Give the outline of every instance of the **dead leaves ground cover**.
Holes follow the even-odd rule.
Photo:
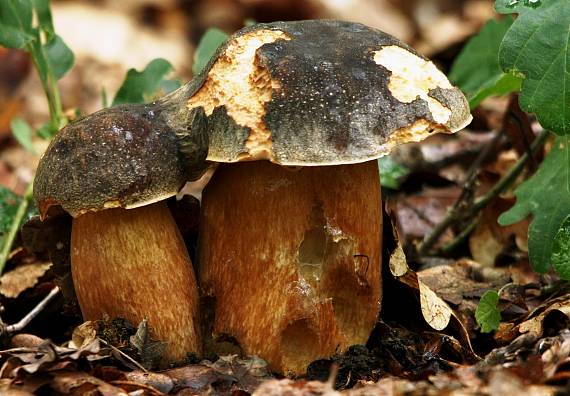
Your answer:
[[[207,395],[340,395],[549,395],[570,393],[570,289],[553,274],[537,275],[528,264],[526,235],[528,223],[500,228],[496,218],[515,202],[510,192],[499,195],[480,212],[469,213],[474,200],[488,192],[528,148],[512,142],[532,141],[540,128],[533,120],[524,117],[510,99],[486,101],[474,111],[474,121],[469,129],[456,136],[435,137],[420,145],[411,145],[394,154],[394,161],[408,171],[396,175],[398,190],[384,189],[387,223],[383,270],[385,290],[381,317],[366,346],[353,346],[344,354],[311,363],[306,378],[274,378],[263,361],[255,357],[209,356],[204,361],[192,356],[175,367],[159,371],[152,366],[161,352],[160,341],[149,339],[144,323],[131,324],[115,319],[83,324],[77,311],[69,275],[68,248],[69,224],[64,221],[41,230],[32,221],[22,233],[18,245],[0,282],[1,325],[0,394],[17,395]],[[137,11],[130,1],[114,6],[119,15],[105,26],[129,26],[130,34],[138,37],[136,25],[124,15],[143,15],[153,34],[145,34],[146,49],[156,45],[155,37],[172,37],[172,31],[197,38],[206,26],[215,25],[234,31],[250,16],[263,20],[330,17],[352,19],[376,26],[381,15],[390,15],[391,24],[381,26],[434,58],[443,69],[448,68],[463,40],[493,14],[489,1],[360,1],[360,7],[344,8],[328,0],[297,1],[294,8],[280,1],[198,1],[182,11],[172,0]],[[46,117],[34,104],[43,99],[30,80],[30,61],[22,54],[0,49],[0,151],[0,182],[21,194],[32,176],[37,157],[27,155],[9,139],[8,122],[17,113],[33,122]],[[117,68],[136,66],[130,59],[122,66],[107,60],[104,53],[85,49],[76,71],[61,83],[67,108],[93,109],[99,105],[101,79],[111,87],[119,84]],[[504,289],[497,304],[501,314],[499,330],[484,334],[474,318],[478,303],[486,291]],[[63,24],[88,14],[101,26],[101,14],[88,2],[76,5],[60,3]],[[428,249],[422,243],[444,220],[460,197],[459,214]],[[180,59],[180,69],[185,73],[184,59],[191,59],[188,44],[170,40],[168,59]],[[23,329],[14,331],[21,319],[57,287],[58,292]],[[176,216],[182,219],[195,218],[196,205],[172,205]],[[530,176],[543,157],[541,152],[529,162],[519,181]],[[182,231],[192,244],[196,225]],[[524,121],[513,126],[505,122],[513,114]],[[102,78],[88,78],[95,73]]]

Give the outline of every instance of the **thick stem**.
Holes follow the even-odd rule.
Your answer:
[[[165,203],[161,202],[136,209],[111,209],[85,214],[73,220],[71,247],[72,273],[74,284],[83,315],[86,320],[123,317],[135,325],[147,317],[153,338],[167,343],[164,363],[184,359],[189,352],[201,353],[201,346],[197,323],[198,305],[198,292],[191,262],[180,234]]]
[[[380,274],[382,222],[380,188],[376,161],[361,164],[319,167],[305,167],[298,170],[291,170],[263,161],[220,166],[204,191],[200,239],[200,282],[203,292],[215,300],[213,332],[220,340],[236,339],[246,355],[256,354],[268,361],[272,369],[282,372],[304,373],[308,364],[317,359],[328,357],[354,344],[365,344],[379,314],[382,287]]]

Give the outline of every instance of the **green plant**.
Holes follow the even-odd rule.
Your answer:
[[[533,218],[529,228],[529,254],[533,267],[537,272],[544,273],[556,262],[555,269],[564,279],[570,279],[570,262],[560,259],[570,255],[568,244],[557,244],[556,261],[553,255],[554,240],[570,210],[570,150],[568,138],[570,131],[570,59],[568,33],[570,26],[570,3],[564,0],[495,0],[495,8],[499,13],[508,15],[499,20],[489,21],[477,36],[471,39],[457,59],[450,76],[469,96],[471,105],[475,106],[487,97],[520,91],[520,105],[524,111],[535,114],[541,125],[558,136],[556,142],[536,174],[516,189],[517,202],[511,209],[500,216],[499,221],[502,225],[514,224],[532,214]],[[509,14],[518,14],[515,19]]]
[[[499,14],[508,14],[501,19],[489,21],[477,36],[473,37],[458,57],[451,71],[451,79],[467,93],[473,108],[487,97],[515,92],[520,92],[519,102],[522,110],[535,114],[541,126],[557,135],[552,148],[536,173],[515,190],[516,204],[498,218],[501,225],[510,225],[533,215],[528,231],[529,245],[529,255],[533,269],[542,274],[553,268],[564,280],[570,280],[570,69],[570,3],[565,0],[495,0],[495,8]],[[500,313],[497,307],[500,292],[488,291],[481,299],[475,318],[484,332],[497,330],[500,320]],[[517,14],[515,20],[510,14]]]
[[[28,53],[39,76],[49,106],[50,120],[35,132],[41,139],[50,139],[64,126],[69,122],[63,111],[57,82],[71,69],[74,63],[74,55],[54,29],[50,7],[50,0],[3,0],[0,4],[0,45],[9,48],[22,49]],[[125,103],[143,103],[154,99],[158,93],[162,95],[180,87],[180,81],[165,79],[166,75],[171,72],[172,66],[165,59],[155,59],[141,72],[132,69],[128,71],[127,75],[113,102],[113,105]],[[22,198],[4,187],[0,187],[0,274],[2,272],[21,223],[38,212],[31,203],[33,186],[31,182]],[[29,151],[35,153],[32,138],[34,131],[24,120],[17,118],[11,121],[12,132],[16,140]],[[106,93],[102,104],[106,106]]]

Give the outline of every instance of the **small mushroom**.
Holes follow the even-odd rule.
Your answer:
[[[377,158],[390,152],[396,145],[421,140],[436,132],[452,133],[465,127],[471,119],[466,99],[429,60],[389,35],[357,23],[333,21],[304,21],[256,25],[242,30],[228,39],[204,73],[196,79],[188,94],[187,109],[205,113],[209,143],[207,160],[221,163],[203,193],[199,241],[199,281],[202,291],[212,299],[214,348],[217,340],[235,340],[245,353],[265,358],[274,371],[302,374],[310,362],[343,351],[352,344],[365,344],[378,318],[382,296],[381,271],[382,220]]]
[[[177,193],[186,180],[194,180],[204,171],[205,145],[196,134],[185,140],[177,137],[173,130],[189,130],[193,124],[181,116],[172,121],[169,117],[177,111],[169,112],[172,101],[178,103],[175,95],[150,105],[131,105],[102,110],[65,127],[54,139],[40,161],[34,184],[34,196],[42,218],[56,215],[62,209],[73,216],[71,243],[71,262],[73,282],[84,319],[89,320],[122,317],[135,324],[147,318],[153,338],[166,343],[163,363],[184,359],[189,352],[202,353],[198,325],[198,292],[191,261],[180,234],[164,200]],[[180,149],[182,144],[190,154],[187,158]]]

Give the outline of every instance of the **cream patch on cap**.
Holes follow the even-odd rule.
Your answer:
[[[415,100],[419,97],[427,102],[430,111],[435,122],[444,125],[448,123],[452,113],[450,109],[446,107],[436,99],[429,96],[429,91],[436,88],[448,89],[453,88],[444,74],[431,62],[427,61],[403,48],[394,45],[384,47],[380,50],[374,52],[374,59],[375,63],[384,67],[392,72],[388,87],[394,97],[398,100],[404,103],[409,103]]]
[[[272,150],[271,133],[267,128],[263,119],[265,112],[265,103],[271,101],[273,90],[279,88],[278,82],[272,80],[267,70],[256,63],[256,52],[262,45],[280,40],[290,40],[289,36],[283,32],[275,30],[256,30],[234,38],[211,68],[203,85],[189,100],[187,105],[189,109],[201,106],[207,115],[211,115],[215,108],[224,106],[228,115],[239,125],[250,128],[250,133],[245,145],[248,152],[243,154],[243,160],[264,159],[272,159]]]

